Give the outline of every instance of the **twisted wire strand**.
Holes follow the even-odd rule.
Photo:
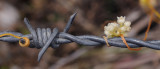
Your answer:
[[[6,31],[0,32],[0,36],[2,34],[9,33],[13,34],[17,36],[24,37],[26,37],[30,39],[30,46],[28,47],[32,48],[36,48],[38,49],[42,48],[40,52],[39,51],[38,60],[39,62],[41,58],[49,46],[53,48],[55,48],[59,47],[59,45],[68,43],[75,42],[81,45],[88,46],[96,46],[105,45],[106,43],[104,39],[98,36],[90,35],[85,35],[75,36],[67,33],[77,13],[77,12],[72,15],[71,16],[63,32],[59,32],[57,28],[54,28],[53,30],[50,28],[37,28],[35,31],[33,28],[30,24],[29,20],[26,18],[25,17],[24,22],[31,33],[31,34],[24,35],[18,32],[14,32]],[[137,39],[133,38],[129,38],[125,37],[126,40],[129,46],[132,48],[145,47],[154,49],[159,50],[160,50],[160,40],[144,41]],[[125,44],[123,42],[120,37],[115,37],[117,38],[112,38],[108,39],[108,43],[112,46],[124,48],[127,48]],[[2,38],[1,36],[0,41],[11,42],[17,42],[20,40],[18,39],[13,37],[7,36],[3,37]]]
[[[97,46],[104,45],[106,44],[104,39],[100,37],[91,35],[87,35],[75,36],[67,33],[61,32],[60,32],[55,39],[56,40],[51,41],[57,44],[65,44],[73,42],[75,42],[81,45],[88,46]],[[129,46],[132,48],[145,47],[154,49],[159,50],[160,50],[160,40],[144,41],[138,39],[125,37],[126,40]],[[127,48],[123,42],[122,41],[120,37],[114,37],[116,38],[112,38],[108,39],[109,44],[112,46],[124,48]],[[13,37],[8,36],[6,37],[2,37],[1,36],[0,41],[11,42],[16,42],[20,41],[18,39]],[[31,34],[27,34],[29,35],[21,35],[21,37],[25,37],[24,36],[29,38],[30,39],[32,44],[33,44],[33,40],[32,39]],[[15,33],[14,31],[14,35],[19,34],[21,33]],[[1,34],[5,32],[2,32],[1,32],[0,33]],[[4,33],[9,33],[11,32],[6,32]],[[31,48],[35,48],[37,47],[33,47]],[[50,44],[51,46],[53,45],[51,44]]]

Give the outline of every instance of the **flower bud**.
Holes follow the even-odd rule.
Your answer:
[[[124,26],[130,27],[131,23],[130,21],[125,21]]]
[[[125,22],[125,16],[123,17],[122,15],[121,17],[117,17],[117,23],[121,23],[120,24]]]

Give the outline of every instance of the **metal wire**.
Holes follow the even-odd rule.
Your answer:
[[[44,28],[40,29],[42,28],[38,28],[35,30],[33,29],[29,22],[27,18],[24,19],[24,21],[27,27],[31,33],[31,34],[24,35],[18,32],[10,32],[8,31],[0,32],[0,34],[10,33],[21,37],[28,37],[30,39],[30,43],[31,43],[29,47],[31,48],[35,48],[39,49],[42,48],[40,52],[39,51],[38,60],[39,62],[41,58],[49,46],[53,48],[55,48],[59,47],[59,45],[68,43],[75,42],[81,45],[88,46],[99,46],[104,45],[106,44],[104,39],[98,36],[90,35],[85,35],[75,36],[67,33],[67,32],[69,29],[77,13],[74,13],[70,18],[63,32],[59,32],[57,28],[54,28],[53,31],[49,28]],[[132,48],[145,47],[154,49],[159,50],[160,50],[160,40],[144,41],[137,39],[133,38],[129,38],[125,37],[126,40],[129,46]],[[112,38],[108,39],[108,43],[112,46],[124,48],[127,48],[125,44],[123,42],[120,37],[115,37],[117,38]],[[8,36],[4,36],[6,37],[2,37],[1,36],[0,41],[11,42],[18,42],[19,40],[19,39],[12,37]]]

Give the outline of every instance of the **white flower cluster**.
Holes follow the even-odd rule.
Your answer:
[[[129,21],[125,21],[125,16],[123,17],[122,15],[121,17],[117,17],[117,22],[110,23],[106,26],[104,27],[104,31],[105,35],[109,38],[121,36],[119,35],[123,34],[125,37],[127,35],[127,31],[128,33],[131,29],[130,24],[131,26],[131,22]]]

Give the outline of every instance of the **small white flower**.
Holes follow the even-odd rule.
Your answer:
[[[131,27],[127,27],[126,30],[127,32],[131,30]]]
[[[131,23],[130,21],[125,21],[124,26],[130,27]]]
[[[116,23],[110,23],[110,25],[114,26],[118,26],[118,24]]]
[[[104,30],[108,30],[108,26],[104,26]]]
[[[110,23],[110,26],[114,27],[115,29],[118,28],[119,25],[116,23]]]
[[[125,16],[123,17],[122,15],[121,17],[117,17],[117,23],[121,23],[120,24],[125,22]]]
[[[109,23],[108,26],[103,27],[106,29],[104,30],[110,31],[114,31],[117,27],[118,29],[118,24],[116,23]]]
[[[126,31],[126,27],[121,27],[120,30],[122,31]]]
[[[105,26],[105,29],[103,30],[109,31],[113,31],[115,29],[111,26]]]
[[[104,31],[104,32],[107,36],[111,34],[110,33],[109,31]]]

